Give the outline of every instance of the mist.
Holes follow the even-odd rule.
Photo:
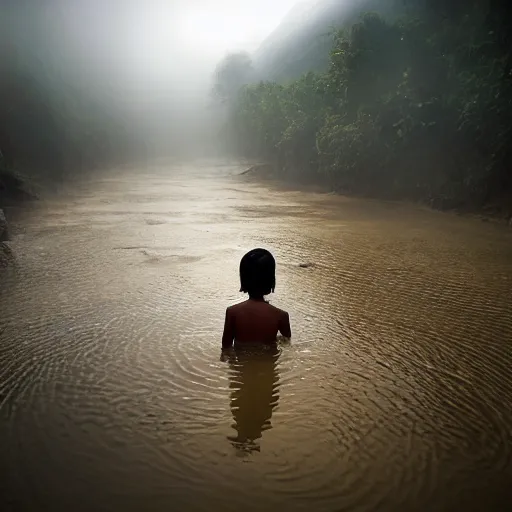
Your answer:
[[[4,108],[0,148],[10,164],[23,168],[44,167],[66,173],[74,166],[100,166],[108,162],[160,156],[202,155],[211,150],[212,113],[210,102],[211,76],[217,62],[229,51],[253,51],[277,24],[294,2],[289,0],[275,2],[195,1],[186,0],[115,1],[49,0],[45,2],[4,2],[2,9],[2,73],[0,93],[10,106]],[[27,147],[32,147],[32,158],[27,156]]]
[[[304,0],[0,0],[0,511],[190,511],[299,512],[345,510],[356,512],[509,510],[512,502],[510,442],[512,419],[512,22],[508,0]]]

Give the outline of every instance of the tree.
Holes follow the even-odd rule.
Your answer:
[[[350,29],[342,28],[334,33],[329,67],[325,73],[309,73],[286,85],[268,82],[222,90],[240,91],[223,95],[234,99],[228,125],[234,145],[241,154],[271,160],[283,175],[326,180],[334,189],[369,195],[406,198],[425,201],[441,207],[478,207],[512,196],[512,144],[512,90],[510,18],[506,17],[502,0],[492,0],[503,16],[487,12],[488,1],[455,2],[449,6],[437,1],[409,0],[415,15],[387,21],[374,13],[365,14]],[[221,83],[241,84],[232,79]]]
[[[213,94],[214,98],[223,103],[231,103],[235,100],[238,93],[242,87],[251,82],[253,71],[251,58],[246,52],[228,54],[218,65],[214,73],[214,77]]]

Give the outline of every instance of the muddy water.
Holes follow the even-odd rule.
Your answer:
[[[468,219],[396,205],[344,199],[327,195],[269,189],[237,179],[238,168],[205,165],[168,169],[149,168],[135,173],[113,173],[46,205],[23,220],[23,230],[12,243],[18,268],[2,275],[0,295],[0,510],[190,511],[215,510],[351,510],[506,510],[512,503],[511,427],[512,423],[512,236],[510,230]],[[281,343],[276,350],[220,360],[220,337],[225,307],[238,301],[237,264],[244,252],[257,245],[274,251],[278,264],[278,284],[272,302],[289,310],[294,334],[292,344]]]

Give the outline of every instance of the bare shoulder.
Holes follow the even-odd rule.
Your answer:
[[[247,301],[243,301],[245,302],[238,303],[228,307],[227,306],[226,313],[229,316],[236,316],[237,313],[243,311],[247,306]]]
[[[281,317],[288,317],[288,312],[270,304],[269,303],[269,307],[275,312],[275,314],[280,316]]]
[[[232,313],[244,308],[244,306],[246,303],[246,301],[239,303],[227,307],[227,312],[231,312]]]

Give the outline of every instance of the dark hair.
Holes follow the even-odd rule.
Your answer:
[[[244,255],[240,263],[240,278],[241,286],[240,291],[249,294],[249,296],[260,297],[274,292],[276,280],[275,275],[276,262],[271,253],[264,249],[258,248],[252,250]]]

